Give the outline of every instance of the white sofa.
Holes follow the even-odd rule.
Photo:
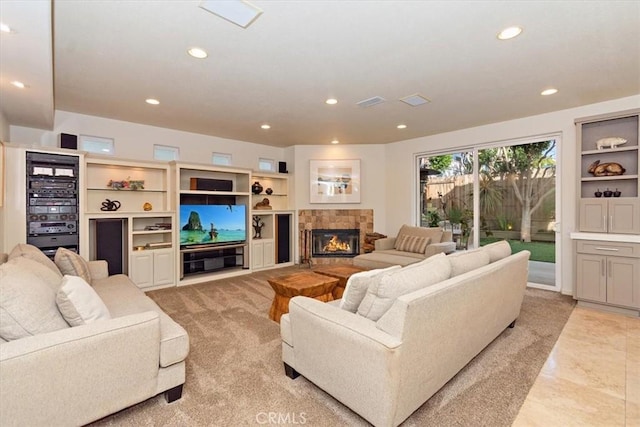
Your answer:
[[[374,242],[375,251],[357,256],[353,259],[353,265],[368,269],[377,269],[397,265],[404,266],[418,262],[439,253],[453,253],[456,249],[456,244],[452,240],[452,232],[443,230],[437,226],[429,228],[405,225],[401,227],[396,237],[388,237],[379,239]]]
[[[357,274],[351,277],[342,300],[332,303],[324,303],[307,297],[294,297],[289,304],[289,313],[281,318],[282,351],[286,374],[292,378],[301,374],[377,427],[398,426],[509,326],[513,327],[519,314],[527,281],[529,251],[512,254],[507,242],[500,242],[473,251],[466,251],[447,256],[439,254],[413,265]]]
[[[86,262],[80,258],[58,259],[59,249],[56,255],[57,266],[35,247],[22,244],[16,246],[8,256],[0,257],[0,285],[0,422],[1,426],[84,425],[163,392],[169,402],[180,398],[185,380],[185,359],[190,349],[187,332],[166,314],[123,274],[108,276],[107,263],[103,261]],[[89,287],[80,277],[88,278]],[[58,267],[66,271],[64,277]]]

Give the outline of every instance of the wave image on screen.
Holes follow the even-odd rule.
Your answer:
[[[181,205],[179,214],[180,228],[180,245],[183,246],[207,244],[224,244],[246,242],[246,209],[244,205]]]

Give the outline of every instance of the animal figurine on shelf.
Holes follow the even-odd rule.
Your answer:
[[[602,138],[596,141],[596,146],[598,150],[601,150],[608,147],[613,149],[620,145],[627,143],[627,139],[620,137],[605,137],[607,138]]]
[[[606,176],[614,176],[621,175],[627,170],[618,163],[612,162],[600,163],[600,160],[597,160],[589,166],[588,171],[590,173],[597,177]]]

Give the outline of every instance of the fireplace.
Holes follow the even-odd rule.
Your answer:
[[[313,229],[311,243],[312,257],[354,257],[360,253],[359,243],[360,233],[360,229]]]

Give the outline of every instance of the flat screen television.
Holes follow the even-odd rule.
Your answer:
[[[246,205],[215,205],[193,204],[181,204],[179,214],[180,236],[180,247],[207,245],[221,245],[247,242],[246,224]]]

